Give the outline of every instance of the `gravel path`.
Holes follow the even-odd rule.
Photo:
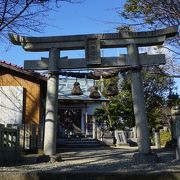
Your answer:
[[[30,155],[26,156],[26,163],[20,163],[15,166],[0,167],[0,172],[45,172],[43,171],[50,172],[119,172],[117,173],[124,172],[158,172],[164,171],[169,172],[180,172],[180,163],[175,160],[175,151],[166,149],[156,150],[152,150],[157,154],[159,158],[159,162],[154,163],[144,162],[142,158],[139,162],[138,162],[133,159],[133,155],[137,152],[135,149],[127,148],[129,149],[117,148],[100,148],[98,149],[91,149],[73,150],[70,152],[61,152],[60,154],[62,158],[62,162],[56,162],[52,163],[50,162],[46,162],[36,163],[37,155]]]

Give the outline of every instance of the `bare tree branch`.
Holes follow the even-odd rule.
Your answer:
[[[21,8],[23,9],[11,19],[10,19],[8,23],[4,24],[5,25],[1,27],[0,30],[1,31],[6,27],[13,22],[19,17],[23,14],[33,1],[33,0],[30,1],[25,3],[27,4],[23,7],[25,8]]]
[[[48,12],[53,9],[55,4],[58,3],[64,2],[71,3],[80,3],[84,1],[82,0],[58,0],[54,1],[48,0],[0,0],[0,29],[1,35],[0,33],[0,38],[4,37],[4,34],[6,37],[8,33],[11,32],[21,33],[27,31],[32,31],[41,32],[43,27],[46,25],[45,21],[45,17],[49,16],[48,15]]]

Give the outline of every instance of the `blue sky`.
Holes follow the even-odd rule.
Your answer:
[[[43,33],[38,34],[32,32],[27,35],[32,36],[47,36],[62,35],[85,34],[102,33],[115,32],[117,26],[121,24],[121,20],[116,12],[116,8],[122,8],[124,0],[85,0],[83,3],[79,4],[62,3],[62,6],[54,12],[49,13],[49,17],[46,23],[52,25],[45,28]],[[0,44],[0,59],[22,66],[24,61],[24,60],[39,59],[43,56],[46,57],[48,56],[48,52],[42,53],[26,52],[19,46],[12,45],[8,46],[8,51],[3,50],[4,44]],[[119,53],[124,53],[127,51],[119,49],[112,51],[104,51],[104,56],[114,55],[115,57]],[[77,57],[81,57],[82,53],[78,51],[70,54]],[[67,55],[66,53],[62,53],[61,56]],[[180,88],[180,80],[178,81],[178,84]],[[179,87],[178,92],[180,95],[180,89]]]
[[[64,35],[83,34],[102,33],[115,32],[117,27],[120,22],[120,19],[118,15],[115,11],[115,8],[122,7],[122,3],[124,0],[87,0],[82,3],[78,4],[64,3],[63,2],[61,7],[55,11],[50,13],[46,23],[52,25],[45,28],[43,33],[36,33],[32,32],[27,35],[31,36],[47,36]],[[10,44],[8,47],[8,51],[4,51],[4,48],[0,48],[0,59],[6,60],[18,65],[23,65],[23,61],[29,59],[38,59],[42,56],[47,56],[47,53],[39,53],[25,52],[21,47]]]

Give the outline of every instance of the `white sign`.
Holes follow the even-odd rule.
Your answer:
[[[22,124],[23,108],[23,87],[19,86],[0,86],[0,123],[5,124]]]

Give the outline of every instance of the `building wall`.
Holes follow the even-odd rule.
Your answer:
[[[37,81],[39,80],[33,80],[33,78],[32,77],[28,77],[27,75],[16,72],[14,72],[10,70],[9,71],[0,69],[0,86],[22,86],[24,89],[24,99],[23,118],[23,123],[34,123],[39,124],[42,116],[41,109],[42,109],[40,100],[41,102],[40,86],[40,82]]]
[[[22,124],[23,118],[23,100],[24,88],[21,86],[0,86],[0,123],[4,124]]]
[[[87,107],[87,111],[88,115],[94,115],[96,108],[101,108],[102,106],[102,102],[99,102],[95,103],[89,103]]]

